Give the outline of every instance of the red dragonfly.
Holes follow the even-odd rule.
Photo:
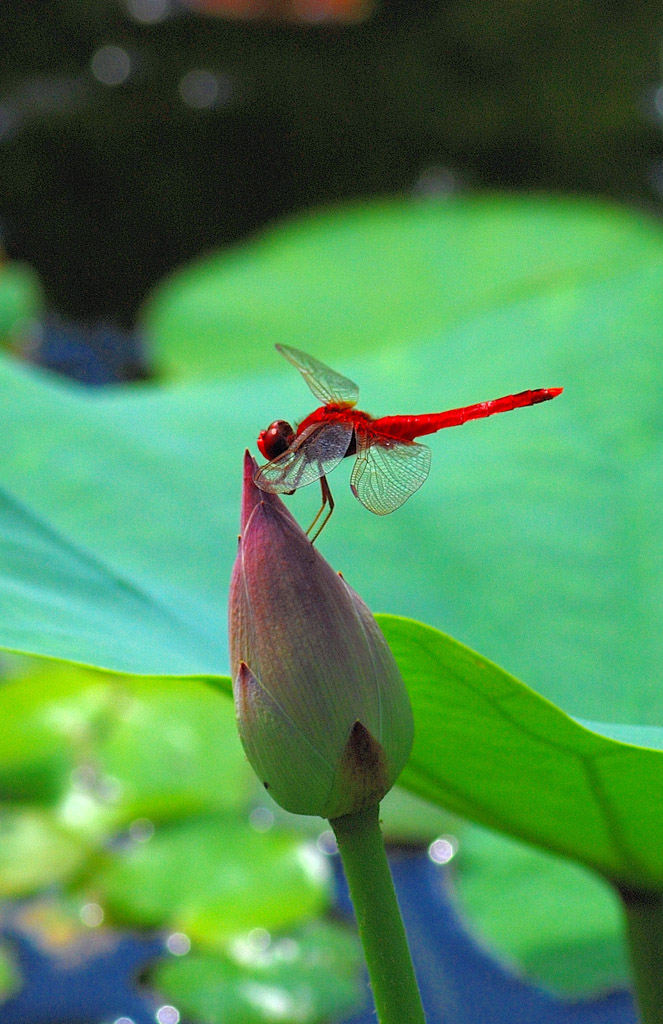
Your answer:
[[[327,513],[312,539],[316,539],[332,514],[334,503],[326,477],[345,457],[357,455],[351,476],[351,488],[356,498],[371,512],[381,516],[395,511],[424,483],[430,470],[431,452],[427,446],[416,442],[415,438],[472,420],[551,400],[563,392],[562,388],[536,389],[444,412],[411,416],[405,415],[376,418],[355,408],[358,397],[358,387],[350,380],[298,349],[277,343],[276,349],[298,369],[315,397],[324,404],[305,418],[295,430],[286,420],[277,420],[259,434],[258,449],[269,462],[256,473],[255,482],[264,491],[289,494],[317,480],[321,481],[322,505],[307,532],[311,532],[327,507]]]

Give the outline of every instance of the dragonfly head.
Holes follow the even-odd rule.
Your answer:
[[[276,420],[265,430],[261,431],[257,440],[257,445],[262,455],[270,461],[287,451],[295,438],[295,433],[292,427],[286,420]]]

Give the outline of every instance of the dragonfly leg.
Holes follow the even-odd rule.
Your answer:
[[[325,475],[320,477],[322,497],[322,504],[314,519],[306,532],[309,536],[326,508],[328,507],[328,511],[319,527],[311,538],[312,543],[315,541],[330,518],[334,508],[334,501]]]

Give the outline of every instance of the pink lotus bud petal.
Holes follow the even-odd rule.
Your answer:
[[[406,762],[412,745],[413,723],[407,692],[391,652],[367,606],[321,556],[276,495],[259,490],[253,482],[256,465],[247,452],[242,505],[242,532],[230,590],[230,641],[235,700],[240,735],[249,760],[272,796],[288,810],[332,818],[379,801],[393,784]]]

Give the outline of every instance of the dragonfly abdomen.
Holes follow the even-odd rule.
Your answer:
[[[495,414],[533,405],[550,400],[563,392],[561,388],[529,390],[484,402],[443,412],[413,416],[404,416],[384,417],[373,421],[372,428],[379,434],[401,440],[412,441],[418,437],[433,433],[445,428],[460,425],[470,420],[485,418]]]

